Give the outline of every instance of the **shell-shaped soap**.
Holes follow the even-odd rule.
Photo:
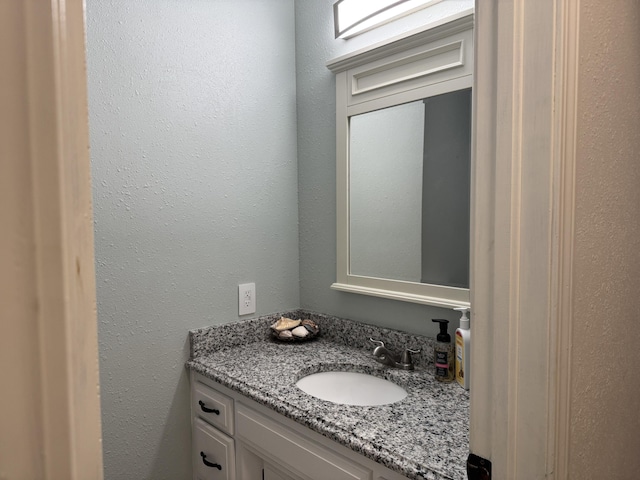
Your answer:
[[[289,330],[294,328],[301,324],[301,320],[295,320],[285,317],[281,317],[278,321],[271,326],[271,327],[277,331]]]
[[[315,334],[318,333],[319,329],[317,325],[312,321],[307,319],[303,320],[302,319],[301,325],[307,329],[309,333]]]
[[[302,338],[307,336],[310,332],[303,326],[298,326],[291,331],[292,335],[298,337]]]
[[[285,339],[291,339],[292,337],[293,336],[291,331],[289,330],[283,330],[278,334],[278,338]]]

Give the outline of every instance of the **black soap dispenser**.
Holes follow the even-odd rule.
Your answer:
[[[451,337],[448,332],[448,325],[449,321],[445,319],[432,319],[432,321],[440,324],[440,332],[437,336],[434,348],[435,379],[441,382],[448,383],[453,382],[455,375],[455,369],[454,348],[451,341]]]

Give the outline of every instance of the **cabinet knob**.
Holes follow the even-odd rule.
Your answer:
[[[202,411],[206,413],[215,413],[216,415],[220,415],[220,411],[217,409],[211,409],[206,407],[204,402],[201,400],[198,402],[200,406]]]
[[[203,463],[208,467],[215,468],[219,469],[217,470],[222,470],[222,466],[216,463],[212,463],[206,460],[206,455],[205,453],[201,451],[200,454],[202,458]]]

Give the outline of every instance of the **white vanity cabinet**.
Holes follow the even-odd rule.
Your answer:
[[[381,465],[279,414],[236,392],[192,371],[191,376],[191,391],[194,479],[199,480],[358,480],[400,480],[406,478]]]

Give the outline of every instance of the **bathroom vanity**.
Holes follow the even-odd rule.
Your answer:
[[[406,478],[378,464],[358,455],[264,407],[248,398],[222,386],[202,375],[193,372],[191,379],[192,388],[194,479],[252,479],[289,480],[304,478],[342,480],[386,479],[391,480]]]
[[[303,311],[296,311],[190,331],[191,357],[187,364],[191,377],[191,395],[194,479],[252,480],[339,479],[398,480],[402,478],[423,479],[466,479],[465,463],[468,452],[468,393],[455,384],[441,384],[435,381],[431,369],[432,339]],[[395,403],[377,406],[360,406],[337,404],[309,396],[295,385],[300,378],[320,371],[355,371],[385,378],[407,390],[407,397]],[[307,342],[279,342],[271,338],[268,326],[281,316],[312,318],[322,329],[319,337]],[[370,337],[381,338],[390,349],[399,351],[406,347],[422,350],[423,354],[415,355],[416,368],[412,371],[393,369],[374,361]]]

